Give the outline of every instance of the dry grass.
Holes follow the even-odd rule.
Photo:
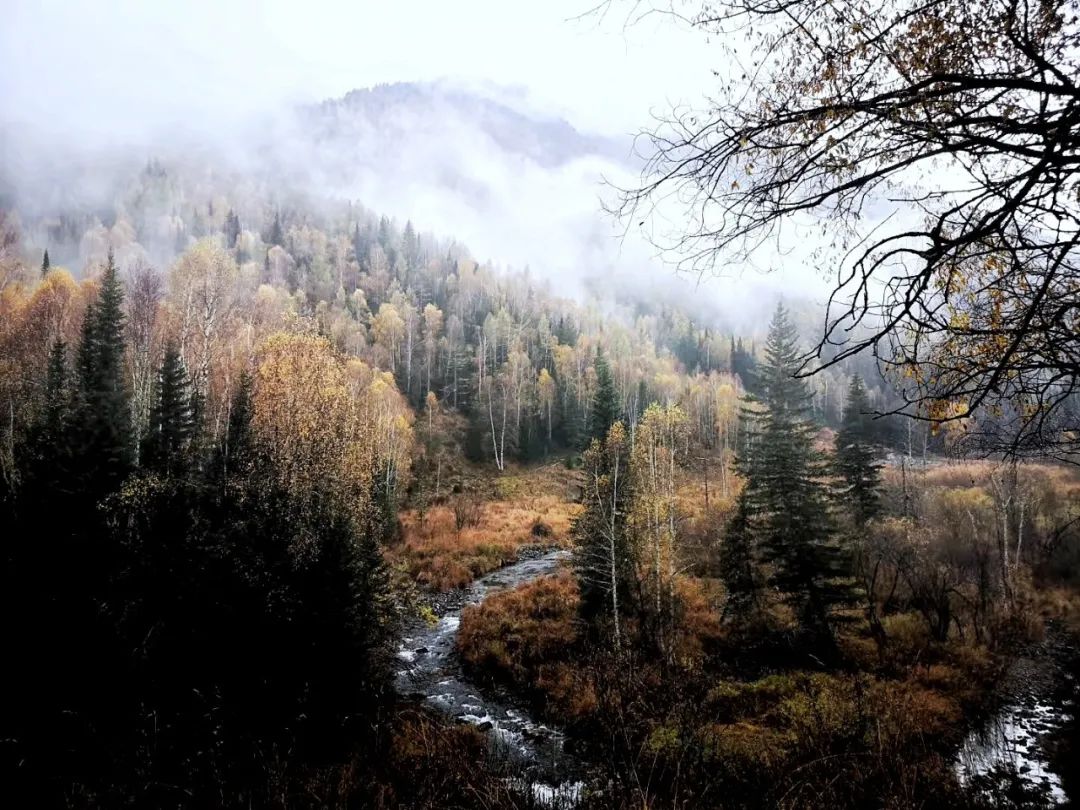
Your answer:
[[[988,487],[993,474],[1001,469],[1001,463],[989,460],[955,460],[945,463],[935,463],[925,468],[909,467],[906,472],[910,486],[949,488]],[[1080,493],[1080,474],[1075,468],[1049,463],[1030,462],[1019,465],[1021,479],[1029,479],[1042,489],[1075,494]],[[903,474],[899,467],[889,467],[883,469],[883,479],[887,486],[899,488]]]
[[[425,586],[441,591],[465,586],[474,579],[515,561],[522,547],[532,545],[565,546],[569,544],[571,522],[581,507],[564,497],[568,486],[554,475],[550,466],[495,478],[493,484],[494,498],[479,502],[476,524],[456,527],[453,502],[428,508],[424,514],[414,508],[401,513],[403,542],[390,553],[404,564],[410,576]]]
[[[464,662],[481,677],[508,682],[525,691],[539,703],[542,712],[558,717],[563,723],[572,722],[595,711],[596,699],[588,672],[578,667],[575,651],[581,642],[577,617],[579,597],[576,583],[571,575],[564,571],[557,576],[546,577],[493,596],[480,605],[468,608],[463,612],[457,643]]]

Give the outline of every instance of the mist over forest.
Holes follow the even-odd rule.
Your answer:
[[[15,0],[0,38],[0,603],[8,675],[0,721],[0,800],[8,807],[491,808],[1044,808],[1080,798],[1080,214],[1077,204],[1080,18],[1072,0],[889,0],[882,7],[789,0],[508,8],[484,1],[383,8],[191,3],[182,10],[117,0],[99,9]]]
[[[166,217],[242,183],[261,205],[301,195],[318,210],[345,200],[468,247],[478,259],[505,268],[530,269],[539,282],[551,282],[561,293],[610,305],[656,296],[655,273],[667,273],[663,292],[698,317],[741,328],[761,323],[782,289],[793,302],[825,294],[821,279],[777,280],[732,268],[726,277],[739,283],[711,284],[690,273],[676,278],[655,247],[602,212],[602,203],[642,167],[631,135],[582,133],[566,120],[551,116],[509,89],[442,82],[400,83],[350,91],[340,98],[270,110],[210,134],[164,132],[118,146],[98,142],[42,141],[36,126],[9,123],[0,141],[5,153],[0,193],[17,203],[21,214],[47,220],[58,215],[94,217],[109,225],[118,199],[138,217]],[[151,200],[136,197],[139,172],[154,162],[175,174],[173,196]],[[90,257],[79,253],[72,234],[59,241],[35,234],[41,250],[51,240],[54,260],[66,266],[83,267]],[[173,257],[176,243],[168,233],[141,245],[160,263]],[[620,279],[617,297],[604,281],[617,271]],[[152,203],[154,211],[137,210]]]

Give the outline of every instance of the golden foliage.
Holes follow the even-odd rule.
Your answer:
[[[293,492],[337,498],[359,522],[364,519],[371,504],[373,479],[409,455],[412,440],[411,413],[388,375],[372,370],[359,360],[345,360],[333,353],[326,339],[309,335],[277,334],[266,340],[257,353],[253,405],[253,425],[264,449],[274,461],[280,484]]]

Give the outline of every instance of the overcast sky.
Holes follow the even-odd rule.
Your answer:
[[[519,86],[541,105],[565,112],[580,126],[599,131],[633,132],[647,122],[650,109],[674,101],[698,99],[708,86],[715,53],[700,34],[658,16],[626,27],[627,5],[616,4],[603,19],[596,14],[578,20],[597,0],[545,0],[536,3],[499,0],[345,0],[337,3],[324,0],[97,0],[5,0],[4,21],[0,29],[0,114],[5,118],[108,135],[120,127],[141,131],[182,122],[197,129],[293,101],[322,99],[381,82],[448,78]]]

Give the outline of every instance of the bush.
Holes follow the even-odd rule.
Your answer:
[[[916,613],[902,613],[886,616],[882,621],[887,640],[889,654],[895,666],[913,666],[920,662],[927,663],[924,659],[931,642],[929,630],[924,619]]]
[[[553,533],[551,526],[538,517],[534,521],[530,530],[532,535],[537,538],[545,539],[550,537]]]
[[[454,499],[452,505],[455,527],[458,532],[467,527],[473,527],[479,525],[483,511],[483,501],[474,493],[463,493]]]

